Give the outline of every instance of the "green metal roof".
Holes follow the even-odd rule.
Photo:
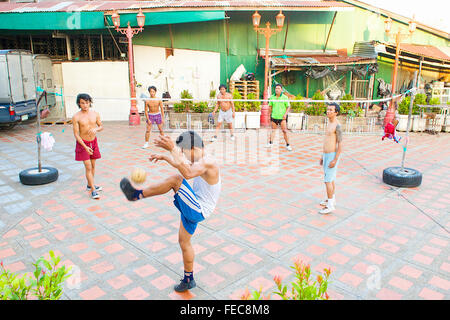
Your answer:
[[[15,12],[0,13],[0,30],[76,30],[105,29],[104,13],[99,11],[91,12],[23,12],[19,13]],[[175,11],[173,12],[149,12],[145,13],[146,18],[145,25],[156,25],[197,22],[219,20],[225,19],[225,11]],[[137,27],[136,14],[120,14],[121,26],[126,27],[129,20],[132,27]],[[112,26],[111,16],[106,16],[108,24]]]
[[[162,25],[167,24],[186,23],[207,21],[220,20],[225,19],[225,11],[171,11],[169,12],[144,12],[145,17],[146,15],[145,24],[146,26],[151,25]],[[120,13],[120,19],[121,27],[126,27],[129,20],[131,27],[138,27],[136,17],[136,13]],[[107,21],[109,25],[113,26],[111,16],[106,16]]]
[[[14,13],[0,13],[0,29],[11,30],[69,30],[92,29],[100,29],[105,28],[104,23],[103,12],[30,12]]]

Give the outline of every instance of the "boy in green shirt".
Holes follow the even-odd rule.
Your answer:
[[[265,147],[270,148],[272,145],[275,132],[279,125],[281,125],[281,129],[283,133],[286,143],[286,147],[288,151],[292,151],[289,141],[287,133],[287,120],[288,114],[290,110],[290,105],[288,97],[282,93],[282,85],[278,83],[275,87],[275,95],[270,96],[269,105],[269,113],[271,116],[271,126],[270,139],[268,145]]]

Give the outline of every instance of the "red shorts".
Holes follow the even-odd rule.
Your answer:
[[[75,154],[75,160],[78,161],[84,161],[92,159],[97,159],[101,158],[101,155],[98,147],[97,138],[96,138],[92,141],[87,141],[83,140],[87,147],[89,147],[93,150],[93,154],[91,155],[87,152],[83,146],[77,141],[76,143]]]

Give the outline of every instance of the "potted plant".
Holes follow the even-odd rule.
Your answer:
[[[404,98],[403,98],[399,105],[398,106],[398,110],[397,108],[398,113],[396,116],[398,121],[399,121],[396,128],[397,131],[403,131],[403,132],[407,130],[407,126],[409,111],[410,102],[411,98],[409,96]]]
[[[245,107],[245,103],[242,101],[236,101],[234,102],[235,110],[234,129],[239,129],[246,128],[245,117],[246,119]],[[237,89],[235,90],[234,90],[232,94],[234,100],[242,100],[242,96]]]
[[[340,117],[343,123],[345,120],[346,131],[352,131],[353,127],[362,126],[366,125],[366,119],[363,115],[364,111],[359,105],[358,103],[354,102],[344,102],[340,104],[340,111],[341,115]],[[353,96],[350,93],[343,96],[341,100],[346,100],[350,101],[353,100]]]
[[[329,300],[329,296],[327,292],[331,273],[331,268],[324,268],[322,274],[318,274],[315,278],[311,271],[312,269],[310,265],[298,260],[296,260],[291,268],[295,270],[295,280],[291,282],[291,288],[288,288],[288,285],[284,285],[280,276],[276,275],[273,279],[278,290],[273,292],[284,300]],[[270,294],[265,296],[262,292],[262,287],[257,291],[250,292],[247,288],[241,296],[241,300],[267,300],[271,299]]]
[[[261,107],[261,103],[258,101],[250,101],[245,103],[246,115],[246,128],[256,128],[254,129],[260,128],[260,119],[261,113],[260,111]],[[254,93],[250,93],[247,97],[248,100],[257,100],[258,98],[256,94]]]
[[[311,105],[306,108],[305,112],[307,116],[306,119],[307,126],[307,130],[316,130],[317,127],[321,131],[324,127],[325,121],[326,107],[325,103],[321,102],[312,102]],[[321,90],[317,90],[311,99],[314,101],[326,100],[320,91]]]
[[[288,116],[288,121],[287,125],[288,129],[302,129],[303,120],[305,109],[306,111],[306,106],[305,102],[294,101],[297,100],[304,100],[304,97],[300,94],[298,94],[290,104],[291,108],[290,112]]]
[[[418,106],[419,105],[425,105],[426,103],[426,98],[427,98],[426,94],[417,94],[415,97],[412,112],[412,131],[416,132],[420,132],[425,131],[426,125],[426,118],[420,116],[420,110]]]
[[[201,123],[201,127],[203,128],[207,128],[208,126],[208,116],[211,111],[212,111],[210,107],[208,106],[208,102],[204,101],[199,101],[201,102],[194,102],[192,105],[190,112],[191,123],[196,130],[198,123]]]
[[[431,111],[434,115],[435,113],[434,129],[432,124],[430,122],[427,129],[429,130],[433,130],[438,132],[442,131],[442,127],[444,123],[444,114],[441,114],[441,109],[436,107],[431,109]],[[441,104],[439,98],[435,97],[436,98],[432,98],[429,102],[429,105],[437,105]]]
[[[172,128],[175,128],[177,124],[179,124],[181,128],[182,126],[186,126],[187,122],[187,118],[186,114],[190,111],[193,106],[193,102],[191,101],[180,101],[179,103],[175,103],[173,109],[174,112],[169,113],[169,121]],[[193,99],[193,97],[189,92],[188,90],[183,90],[180,95],[181,100],[182,99]]]

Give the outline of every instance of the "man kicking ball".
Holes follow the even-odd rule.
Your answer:
[[[194,250],[190,241],[196,229],[198,222],[202,221],[210,216],[214,210],[218,201],[221,188],[221,180],[218,166],[212,158],[205,154],[203,141],[199,135],[193,131],[186,131],[177,138],[175,143],[167,136],[159,136],[155,141],[155,145],[169,151],[172,156],[152,154],[150,158],[150,162],[165,161],[178,170],[180,174],[173,175],[161,182],[152,184],[143,190],[135,189],[127,178],[123,178],[120,183],[120,187],[128,200],[133,201],[166,193],[173,189],[174,193],[174,204],[181,213],[181,220],[179,230],[179,242],[182,252],[184,268],[184,277],[179,284],[174,287],[175,291],[181,292],[194,288],[196,284],[193,276]],[[192,188],[186,180],[194,179]]]

